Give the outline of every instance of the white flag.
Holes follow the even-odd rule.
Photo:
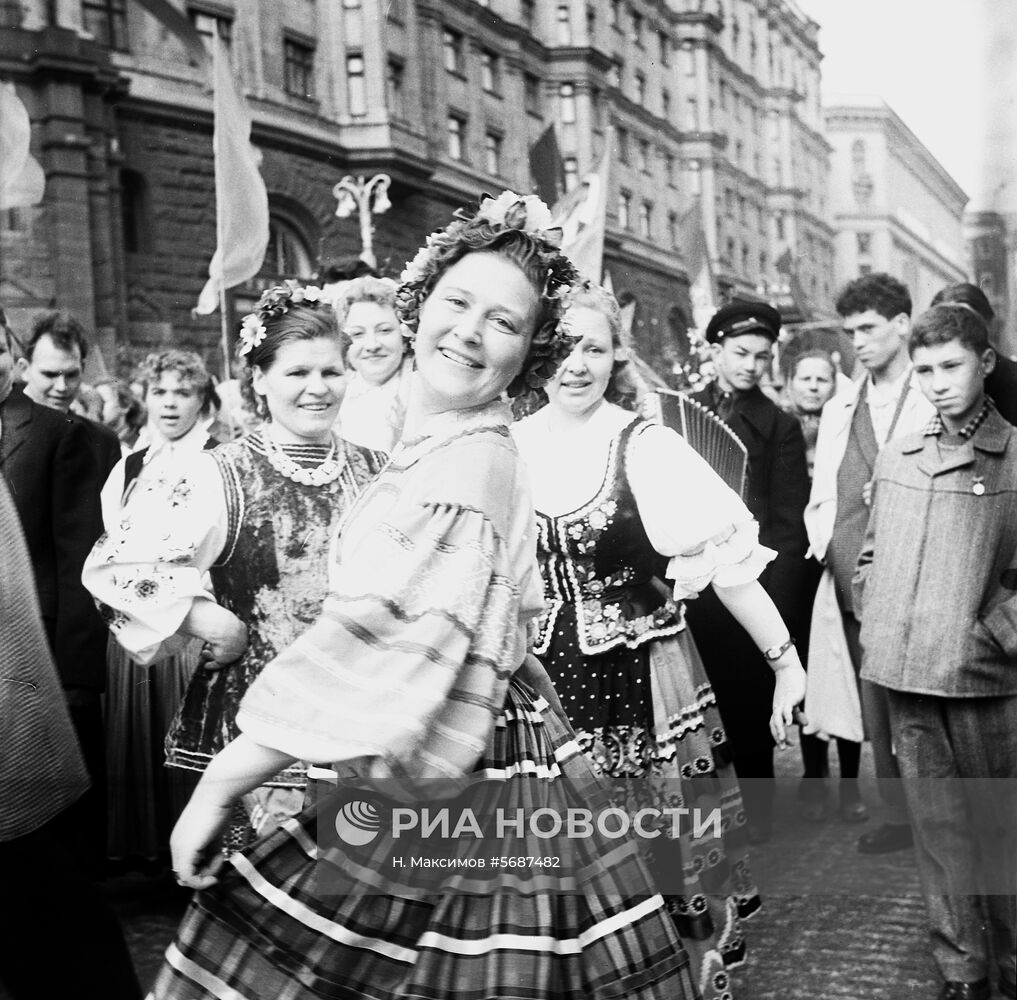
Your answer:
[[[31,125],[27,110],[17,94],[13,82],[0,83],[0,210],[37,205],[42,199],[45,187],[45,177],[42,167],[30,153]]]
[[[609,170],[612,138],[610,130],[606,137],[602,158],[596,170],[586,175],[582,184],[559,201],[552,211],[554,224],[563,229],[562,250],[571,260],[583,277],[600,284],[603,268],[603,249],[605,236]]]
[[[195,312],[207,315],[218,307],[220,289],[233,287],[256,275],[261,268],[269,238],[268,196],[259,168],[261,154],[250,142],[251,120],[244,101],[236,89],[228,58],[217,36],[213,32],[214,120],[213,144],[215,167],[216,207],[218,244],[209,266],[209,280],[201,292]]]

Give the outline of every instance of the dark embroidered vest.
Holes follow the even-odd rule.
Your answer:
[[[595,496],[576,511],[554,518],[537,511],[538,556],[544,588],[545,610],[539,620],[535,654],[546,653],[562,606],[570,602],[575,606],[579,647],[584,655],[596,655],[623,643],[632,649],[652,639],[675,634],[684,628],[683,607],[671,599],[668,586],[654,576],[660,558],[648,540],[625,471],[625,458],[630,440],[650,424],[637,418],[625,428],[611,443],[604,479]]]

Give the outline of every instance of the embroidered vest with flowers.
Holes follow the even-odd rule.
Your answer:
[[[584,655],[596,655],[623,643],[632,649],[651,640],[675,634],[684,628],[683,606],[671,599],[669,586],[654,575],[660,560],[645,532],[625,470],[625,458],[630,441],[650,424],[643,420],[633,420],[611,443],[604,479],[595,496],[576,511],[553,518],[537,511],[539,561],[544,588],[545,610],[538,622],[535,654],[547,653],[560,611],[568,602],[575,606],[578,645]]]

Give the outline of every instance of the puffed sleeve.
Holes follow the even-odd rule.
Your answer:
[[[93,548],[85,562],[82,579],[118,641],[138,663],[147,663],[173,652],[184,641],[174,637],[195,598],[211,598],[203,584],[204,575],[224,549],[228,527],[225,492],[219,468],[209,454],[197,455],[185,475],[162,478],[136,491]]]
[[[319,621],[264,669],[244,697],[237,719],[239,727],[255,741],[311,762],[353,763],[360,778],[392,790],[427,788],[432,795],[454,794],[467,779],[485,747],[496,716],[503,706],[509,679],[525,657],[528,580],[518,576],[522,557],[477,507],[420,502],[400,504],[356,541],[335,567]]]
[[[674,598],[680,600],[695,598],[707,585],[734,586],[755,580],[777,553],[758,542],[758,525],[743,502],[684,439],[669,428],[649,424],[632,436],[626,458],[628,477],[646,533],[653,547],[662,555],[669,557],[667,576],[674,581]]]

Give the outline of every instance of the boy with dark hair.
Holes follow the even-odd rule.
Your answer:
[[[908,345],[921,390],[938,411],[923,432],[888,444],[876,462],[872,511],[854,583],[854,606],[862,611],[863,678],[886,689],[892,733],[915,835],[916,857],[929,917],[933,955],[945,980],[940,1000],[988,1000],[991,992],[983,907],[987,914],[1003,996],[1016,997],[1017,891],[1015,827],[1017,788],[1017,431],[1002,419],[983,389],[996,361],[983,320],[966,305],[946,304],[933,307],[915,323]]]

